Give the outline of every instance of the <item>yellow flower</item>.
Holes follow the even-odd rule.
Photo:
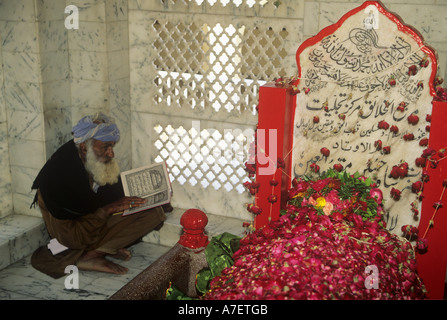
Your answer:
[[[294,199],[298,197],[301,197],[305,194],[301,192],[302,193],[299,193],[292,197]]]
[[[323,208],[326,204],[326,201],[324,197],[320,197],[318,198],[317,198],[316,202],[316,206],[319,207]]]

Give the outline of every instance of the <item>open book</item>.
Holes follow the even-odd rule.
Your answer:
[[[124,211],[123,216],[146,210],[171,202],[172,190],[166,163],[165,162],[161,162],[126,171],[121,173],[121,178],[125,196],[134,196],[148,199],[145,205],[129,209]]]

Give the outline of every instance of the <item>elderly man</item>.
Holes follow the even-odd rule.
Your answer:
[[[57,254],[52,254],[47,247],[43,246],[36,250],[31,259],[32,265],[37,269],[55,278],[63,276],[68,265],[75,265],[80,269],[122,274],[127,272],[127,268],[108,260],[105,256],[110,256],[124,260],[130,259],[131,254],[126,248],[144,235],[156,228],[166,219],[163,209],[159,207],[124,217],[116,214],[126,209],[143,204],[146,200],[135,197],[125,197],[120,180],[118,164],[114,158],[113,148],[120,138],[120,133],[115,123],[102,113],[95,116],[87,116],[81,119],[73,129],[74,139],[61,146],[46,163],[39,173],[33,184],[32,189],[37,189],[36,196],[33,204],[38,203],[50,237],[69,249]]]

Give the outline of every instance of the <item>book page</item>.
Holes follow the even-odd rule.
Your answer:
[[[168,203],[170,202],[172,191],[166,164],[164,162],[150,165],[127,171],[121,173],[121,176],[124,192],[126,196],[134,196],[147,199],[147,203],[143,206],[133,208],[125,211],[122,215],[127,215],[145,210]]]

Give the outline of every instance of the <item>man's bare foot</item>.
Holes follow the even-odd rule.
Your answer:
[[[114,263],[106,259],[104,253],[92,250],[88,252],[81,256],[76,265],[80,270],[95,271],[104,272],[116,274],[124,274],[128,272],[128,269],[124,267]]]
[[[118,249],[116,254],[113,254],[109,256],[116,259],[124,260],[122,261],[127,261],[131,259],[132,255],[130,251],[124,248],[120,248],[122,249]]]

